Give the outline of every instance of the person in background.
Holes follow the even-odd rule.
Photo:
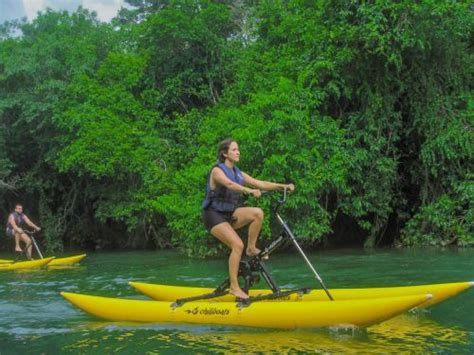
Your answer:
[[[15,252],[23,252],[20,246],[20,241],[24,242],[26,246],[26,254],[28,259],[31,259],[32,251],[32,243],[31,238],[27,235],[23,229],[26,224],[37,231],[41,230],[41,228],[35,225],[23,212],[23,206],[20,204],[16,204],[14,212],[9,215],[6,230],[7,236],[15,239]]]
[[[261,190],[267,190],[288,189],[291,193],[295,188],[293,184],[282,184],[258,180],[239,170],[236,165],[241,157],[237,142],[232,139],[226,139],[219,144],[218,151],[218,162],[211,170],[207,177],[206,197],[203,203],[203,221],[206,228],[211,234],[230,248],[229,265],[230,293],[238,298],[245,299],[250,298],[240,287],[238,283],[238,272],[240,260],[245,245],[235,230],[248,226],[248,241],[246,252],[247,256],[256,256],[261,252],[256,246],[256,242],[261,229],[264,216],[262,209],[254,207],[238,207],[239,198],[241,194],[251,195],[257,198],[261,196]]]

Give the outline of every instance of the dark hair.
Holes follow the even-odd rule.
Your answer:
[[[225,139],[218,144],[218,151],[217,156],[218,162],[222,163],[224,162],[226,158],[224,155],[225,153],[226,155],[230,147],[231,143],[236,142],[235,140],[231,138],[226,138],[228,139]]]

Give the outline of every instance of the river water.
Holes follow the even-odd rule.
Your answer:
[[[213,287],[226,278],[227,262],[226,257],[207,259],[191,259],[173,251],[92,253],[78,266],[24,271],[0,271],[0,354],[119,353],[161,354],[174,353],[260,353],[264,352],[281,353],[311,352],[316,353],[386,353],[390,352],[419,353],[474,353],[474,288],[427,310],[410,312],[369,328],[353,330],[335,329],[295,330],[290,331],[202,325],[164,324],[128,324],[100,321],[75,308],[60,296],[60,291],[66,291],[125,298],[146,299],[127,285],[130,280],[164,284]],[[308,253],[309,258],[329,288],[397,286],[474,280],[474,249],[393,250],[387,249],[370,251],[349,249]],[[320,286],[301,257],[297,253],[273,254],[267,264],[281,287]]]

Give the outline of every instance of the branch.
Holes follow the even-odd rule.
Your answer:
[[[0,179],[0,189],[9,190],[15,190],[18,188],[18,184],[21,180],[21,177],[17,176],[16,176],[8,180],[6,180]]]

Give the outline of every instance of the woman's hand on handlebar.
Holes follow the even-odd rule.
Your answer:
[[[249,189],[249,194],[253,196],[254,197],[258,198],[261,197],[262,193],[261,190],[257,189]]]

